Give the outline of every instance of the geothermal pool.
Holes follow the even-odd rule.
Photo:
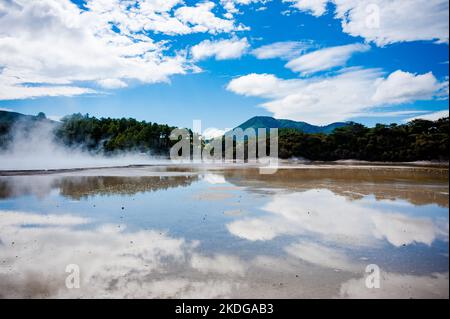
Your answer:
[[[218,167],[156,165],[152,166],[44,172],[2,172],[0,178],[0,297],[9,298],[388,298],[448,298],[449,291],[448,236],[449,229],[448,168],[414,167],[322,165],[284,167],[271,175],[262,175],[251,165]],[[379,269],[379,288],[367,286],[367,276],[373,275],[373,265]],[[79,285],[72,281],[72,275],[78,275]]]

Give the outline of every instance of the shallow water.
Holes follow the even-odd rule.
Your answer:
[[[448,170],[433,168],[333,167],[295,168],[283,169],[272,175],[260,175],[256,168],[186,167],[155,166],[117,169],[102,169],[44,174],[0,177],[0,297],[39,298],[133,298],[381,298],[390,297],[413,298],[448,298],[449,291],[448,236]],[[367,288],[366,283],[366,266],[374,264],[380,268],[380,288]],[[68,288],[65,282],[74,266],[79,268],[80,288]]]

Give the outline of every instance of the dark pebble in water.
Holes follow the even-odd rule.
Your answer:
[[[120,208],[123,210],[126,208],[122,207]]]

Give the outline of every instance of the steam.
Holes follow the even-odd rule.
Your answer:
[[[146,154],[131,153],[127,152],[118,155],[110,156],[91,154],[78,148],[73,149],[60,144],[55,141],[53,132],[54,126],[52,123],[23,121],[16,123],[12,129],[12,139],[5,150],[0,150],[0,170],[38,170],[61,169],[90,168],[154,164],[168,161],[162,158],[152,157]]]

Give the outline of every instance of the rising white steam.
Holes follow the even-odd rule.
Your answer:
[[[155,164],[167,161],[153,157],[146,154],[130,153],[125,153],[113,156],[107,156],[91,154],[80,149],[74,149],[67,147],[55,142],[53,131],[54,126],[50,124],[44,123],[35,124],[27,122],[20,122],[13,127],[12,132],[12,140],[8,147],[4,150],[0,150],[0,170],[35,170],[64,169],[104,167],[136,165]]]

